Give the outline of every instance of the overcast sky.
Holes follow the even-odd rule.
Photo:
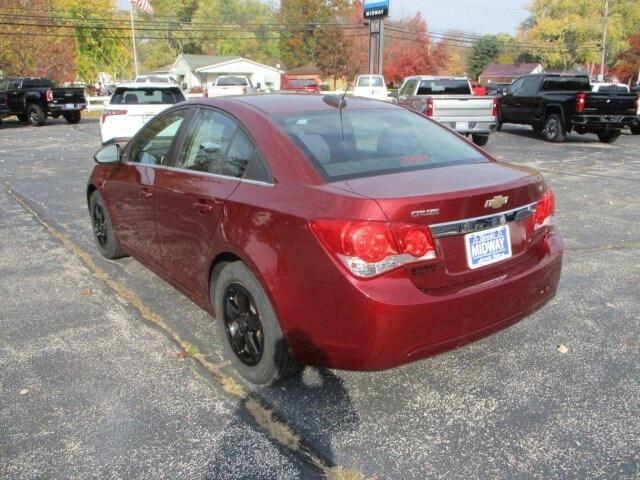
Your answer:
[[[513,33],[521,21],[527,17],[528,13],[524,8],[531,0],[394,0],[390,0],[390,9],[392,17],[396,18],[421,12],[426,20],[429,27],[438,30],[460,29],[477,33],[498,33],[502,32]],[[118,0],[120,5],[124,8],[128,8],[129,0]]]

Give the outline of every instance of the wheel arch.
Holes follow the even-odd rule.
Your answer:
[[[543,122],[545,122],[550,115],[554,113],[558,113],[559,114],[564,127],[568,128],[563,108],[558,104],[550,104],[545,107],[544,114],[544,118]]]

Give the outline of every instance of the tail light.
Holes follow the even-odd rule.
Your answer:
[[[534,219],[534,223],[536,227],[541,226],[547,224],[550,219],[555,215],[555,197],[551,189],[547,187],[547,189],[538,201],[536,205],[536,209]]]
[[[106,109],[103,113],[101,117],[101,123],[105,122],[107,116],[120,115],[125,115],[127,114],[127,110],[112,110]]]
[[[576,99],[575,108],[575,112],[580,113],[584,112],[586,104],[586,93],[584,92],[580,92],[576,94],[575,101]]]
[[[497,117],[498,115],[498,102],[497,98],[494,98],[493,101],[492,110],[492,114],[490,114],[494,117]]]
[[[46,100],[48,103],[52,103],[54,99],[53,93],[51,89],[47,89],[46,92]]]
[[[344,265],[355,277],[370,278],[407,264],[436,259],[437,255],[431,234],[427,226],[398,223],[371,221],[355,221],[331,219],[317,219],[310,222],[311,229],[324,247]]]
[[[432,98],[428,98],[426,104],[426,108],[425,113],[427,117],[433,117],[434,115],[434,103]]]

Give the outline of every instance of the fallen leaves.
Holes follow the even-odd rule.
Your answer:
[[[24,396],[29,394],[30,393],[30,389],[26,388],[19,390],[19,395]]]
[[[567,354],[569,351],[568,347],[562,343],[557,346],[557,351],[561,354]]]
[[[81,293],[82,297],[86,297],[94,295],[94,291],[90,288],[84,288]]]

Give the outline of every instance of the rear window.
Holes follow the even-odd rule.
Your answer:
[[[111,100],[111,104],[122,104],[126,105],[139,104],[174,104],[185,100],[181,91],[177,88],[117,88]]]
[[[24,79],[22,84],[22,88],[42,88],[53,87],[52,81],[48,79],[31,78],[29,79]]]
[[[313,87],[317,86],[317,84],[316,80],[312,79],[290,79],[287,81],[287,85],[293,87],[300,88],[309,87]]]
[[[599,86],[597,91],[600,92],[616,92],[620,93],[624,92],[625,93],[629,92],[629,90],[627,86],[621,85],[603,85]]]
[[[383,79],[382,77],[371,77],[365,76],[367,77],[360,77],[358,80],[358,86],[361,87],[382,87],[384,86]]]
[[[455,134],[422,116],[404,109],[366,109],[349,111],[348,107],[342,111],[342,124],[340,111],[313,112],[276,116],[276,121],[311,161],[320,174],[328,181],[363,177],[461,164],[489,162],[485,157]]]
[[[246,78],[242,77],[222,77],[217,79],[216,86],[247,86],[248,84]]]
[[[587,91],[591,91],[590,83],[588,78],[564,77],[551,77],[544,80],[542,91],[570,91],[574,92]]]
[[[471,89],[468,80],[442,79],[434,79],[432,80],[421,80],[417,94],[418,95],[446,94],[455,95],[460,95],[471,94]]]

